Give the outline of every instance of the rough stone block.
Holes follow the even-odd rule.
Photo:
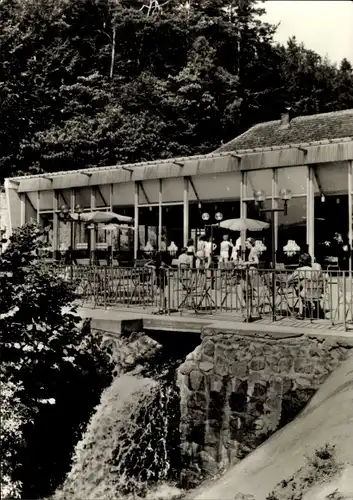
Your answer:
[[[223,388],[223,380],[221,377],[215,376],[216,377],[212,377],[210,381],[210,391],[213,392],[221,392]]]
[[[262,372],[250,371],[248,378],[249,382],[253,383],[258,382],[262,379]]]
[[[230,373],[235,376],[240,378],[244,378],[247,376],[248,372],[248,362],[246,361],[237,361],[232,364],[232,365],[230,369]]]
[[[217,356],[215,359],[215,363],[214,367],[215,371],[218,375],[223,376],[228,375],[229,365],[227,360],[223,357]]]
[[[251,360],[250,365],[251,370],[258,371],[263,370],[265,367],[265,361],[263,357],[256,357]]]
[[[314,365],[311,359],[306,357],[300,357],[294,360],[294,369],[296,373],[304,373],[308,374],[313,373],[314,369]]]
[[[296,376],[294,382],[295,382],[295,386],[303,388],[311,388],[313,383],[313,379],[312,377],[298,376]]]
[[[215,347],[214,342],[209,339],[207,339],[207,340],[203,342],[202,347],[203,354],[212,358],[213,358],[215,350]]]
[[[204,451],[201,451],[200,453],[201,467],[204,471],[208,473],[213,475],[216,474],[219,468],[218,464],[214,458],[210,455]]]
[[[184,375],[188,375],[192,370],[197,370],[198,368],[198,364],[194,361],[186,361],[180,366],[179,371],[180,373]]]
[[[213,363],[206,361],[201,361],[199,364],[199,369],[204,372],[209,372],[214,369],[214,363]]]
[[[192,370],[189,375],[189,381],[190,387],[191,389],[196,391],[200,389],[201,385],[205,385],[203,384],[202,384],[204,379],[203,375],[200,371],[196,370]]]
[[[279,358],[274,356],[270,356],[272,355],[269,356],[265,358],[266,366],[266,370],[270,371],[272,373],[279,373]]]
[[[292,357],[284,357],[280,359],[278,364],[279,370],[279,372],[284,373],[289,373],[291,370],[293,365],[293,361]]]

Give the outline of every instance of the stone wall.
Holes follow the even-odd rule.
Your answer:
[[[203,332],[202,343],[186,359],[179,369],[178,378],[181,400],[181,417],[180,428],[184,468],[185,486],[193,486],[193,477],[199,479],[225,469],[242,458],[278,429],[293,419],[304,407],[314,393],[327,377],[347,356],[351,345],[344,342],[302,335],[292,338],[272,338],[265,334],[253,336],[238,332],[225,333],[206,327]]]

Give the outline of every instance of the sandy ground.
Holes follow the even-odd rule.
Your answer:
[[[337,476],[321,484],[313,485],[310,490],[303,495],[303,500],[322,500],[326,498],[353,499],[353,355],[341,367],[332,374],[319,390],[307,407],[294,421],[278,432],[240,463],[228,471],[220,478],[203,486],[186,496],[187,500],[234,500],[237,494],[253,495],[256,500],[264,500],[283,479],[287,479],[294,475],[301,469],[306,467],[308,457],[313,456],[316,450],[327,443],[336,447],[337,459],[344,464],[342,472]],[[336,490],[334,496],[329,497]]]

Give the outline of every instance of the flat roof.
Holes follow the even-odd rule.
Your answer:
[[[331,163],[353,160],[353,136],[342,138],[330,139],[277,146],[261,147],[249,149],[240,149],[236,151],[217,152],[187,157],[180,157],[129,164],[115,165],[76,170],[71,170],[13,177],[5,179],[5,187],[12,183],[17,184],[20,192],[39,190],[45,190],[62,189],[74,187],[84,187],[112,183],[122,183],[155,179],[187,176],[204,175],[216,173],[266,169],[275,167],[298,166],[322,163]]]

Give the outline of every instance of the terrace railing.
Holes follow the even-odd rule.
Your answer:
[[[66,280],[74,282],[78,299],[83,303],[89,303],[95,306],[115,306],[151,308],[155,311],[166,314],[188,311],[207,314],[227,312],[240,316],[246,321],[268,316],[275,320],[282,317],[303,318],[314,320],[326,319],[332,324],[353,324],[353,287],[351,275],[347,272],[326,272],[314,270],[289,272],[284,270],[230,269],[209,269],[205,270],[187,269],[172,269],[134,268],[77,266],[58,266],[58,273]]]

